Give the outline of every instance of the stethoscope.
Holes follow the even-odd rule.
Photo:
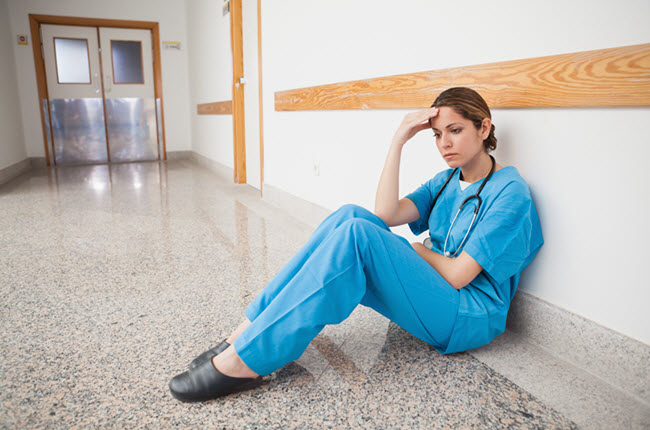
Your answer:
[[[490,155],[492,162],[491,170],[479,188],[476,194],[469,196],[463,201],[454,218],[452,221],[446,236],[443,248],[443,254],[448,257],[455,258],[463,246],[471,230],[482,205],[482,201],[480,194],[482,190],[493,174],[495,167],[495,159]],[[447,245],[449,237],[457,218],[466,204],[473,199],[477,199],[478,204],[474,211],[474,213],[469,227],[461,243],[453,255],[447,250]],[[455,168],[435,196],[432,207],[432,211],[438,199],[441,194],[453,176],[455,175],[459,168]]]

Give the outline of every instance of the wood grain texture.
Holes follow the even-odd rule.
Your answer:
[[[48,99],[47,105],[49,106],[49,101],[45,73],[45,68],[44,61],[41,54],[41,44],[39,30],[39,22],[31,13],[29,17],[31,38],[37,82],[38,102],[39,108],[41,115],[41,123],[44,143],[46,164],[49,168],[51,164],[47,135],[47,130],[51,128],[51,124],[46,122],[42,99]]]
[[[650,106],[650,43],[623,47],[453,68],[346,82],[285,91],[275,93],[275,111],[313,110],[421,108],[430,106],[440,92],[453,86],[468,86],[478,91],[491,108],[537,107],[632,106]]]
[[[233,95],[232,100],[234,148],[234,183],[246,183],[246,163],[245,130],[244,91],[244,85],[239,83],[239,79],[244,76],[243,61],[243,40],[242,17],[242,5],[241,0],[230,0],[231,45],[232,49],[233,65],[233,82],[232,91]]]
[[[197,114],[202,115],[228,115],[232,114],[232,102],[231,100],[225,101],[209,103],[199,104],[197,106]]]
[[[136,21],[96,18],[74,17],[63,16],[47,15],[30,14],[38,23],[80,26],[88,26],[115,27],[119,28],[150,29],[157,25],[157,22],[147,21]]]
[[[258,45],[258,85],[259,107],[259,130],[260,152],[260,197],[263,197],[264,171],[264,147],[263,124],[263,94],[262,53],[262,42],[261,19],[261,0],[257,0],[257,23]]]
[[[162,139],[162,148],[163,154],[159,154],[159,159],[167,160],[166,145],[166,136],[165,121],[163,95],[162,76],[160,32],[157,21],[151,28],[152,34],[153,55],[154,63],[154,87],[155,97],[160,100],[160,114],[161,124],[160,129],[162,132],[161,141]]]

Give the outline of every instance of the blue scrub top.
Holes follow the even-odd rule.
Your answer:
[[[460,302],[456,323],[447,347],[438,349],[442,353],[451,353],[474,348],[486,344],[504,331],[508,309],[516,290],[521,273],[532,260],[543,243],[541,228],[538,217],[528,186],[515,167],[508,166],[494,172],[480,194],[482,206],[463,248],[484,269],[467,286],[459,290]],[[483,180],[474,183],[462,191],[459,183],[460,171],[456,172],[438,199],[432,211],[432,205],[436,194],[453,170],[449,169],[440,173],[407,196],[418,208],[420,219],[408,224],[415,236],[429,230],[432,250],[441,254],[450,225],[461,204],[468,196],[476,194]],[[472,199],[458,216],[447,244],[447,250],[453,255],[462,241],[470,224],[476,204],[476,199]]]

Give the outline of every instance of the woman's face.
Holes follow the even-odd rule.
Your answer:
[[[462,167],[473,161],[483,153],[485,153],[483,142],[488,136],[491,126],[490,119],[484,118],[481,129],[477,130],[473,123],[458,113],[451,107],[444,106],[439,109],[439,114],[431,119],[432,129],[436,140],[436,144],[444,160],[450,168]]]

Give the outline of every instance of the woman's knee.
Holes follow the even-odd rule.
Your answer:
[[[341,237],[355,242],[359,242],[359,240],[366,240],[377,234],[377,230],[382,228],[370,220],[359,217],[354,217],[344,220],[337,229],[337,231]]]
[[[378,218],[375,214],[363,207],[355,204],[346,204],[342,206],[336,211],[345,219],[361,218],[369,220],[374,221]]]

